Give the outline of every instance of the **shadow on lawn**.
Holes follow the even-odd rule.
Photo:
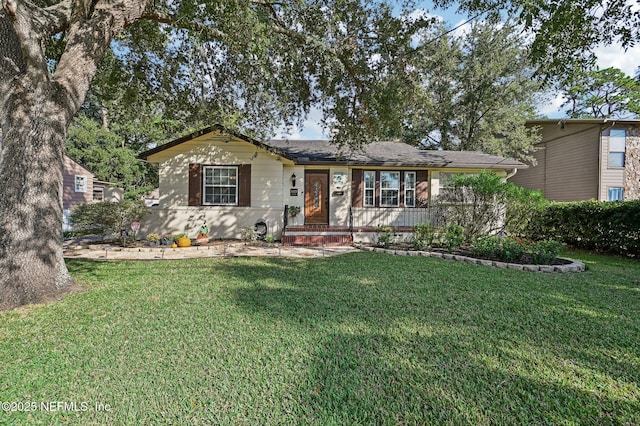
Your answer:
[[[339,258],[289,262],[277,259],[266,260],[248,271],[240,264],[228,264],[219,272],[246,280],[248,285],[232,290],[236,303],[248,311],[284,319],[318,337],[311,351],[308,379],[297,390],[300,415],[310,421],[322,423],[425,423],[439,422],[496,424],[513,423],[558,423],[573,422],[586,424],[635,423],[639,421],[638,322],[627,317],[626,305],[618,302],[619,293],[597,285],[605,278],[597,275],[550,276],[508,271],[422,259],[387,259],[354,255]]]

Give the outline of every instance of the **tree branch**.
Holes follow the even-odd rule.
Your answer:
[[[143,14],[141,18],[160,23],[169,25],[176,28],[196,31],[208,38],[221,41],[226,38],[226,34],[223,32],[211,26],[201,24],[197,22],[189,22],[185,20],[181,20],[172,15],[166,14],[156,10],[148,10]]]

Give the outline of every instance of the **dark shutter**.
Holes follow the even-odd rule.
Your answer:
[[[200,206],[202,203],[202,177],[201,179],[202,171],[202,166],[199,164],[189,164],[189,172],[188,195],[188,206]]]
[[[245,207],[251,207],[251,164],[238,166],[238,206]]]
[[[429,189],[428,170],[418,170],[416,173],[416,207],[420,207],[423,203],[428,201],[429,197]]]
[[[375,171],[375,187],[374,202],[374,206],[379,207],[380,205],[381,185],[381,172],[379,171]]]
[[[352,207],[363,207],[363,188],[364,184],[363,179],[363,169],[352,169],[352,179],[351,183],[352,193]]]
[[[400,171],[399,174],[400,181],[399,182],[399,207],[405,207],[405,180],[406,172],[404,171]]]

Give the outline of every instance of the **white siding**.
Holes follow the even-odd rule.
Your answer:
[[[184,232],[194,237],[204,221],[209,225],[211,238],[239,238],[242,227],[254,225],[258,220],[264,220],[268,226],[270,235],[279,236],[282,226],[285,201],[283,175],[283,163],[288,162],[252,144],[230,136],[217,133],[207,134],[150,156],[148,161],[159,164],[159,184],[160,202],[158,207],[153,209],[152,215],[145,222],[143,232],[156,232],[160,234]],[[188,207],[189,174],[189,164],[218,165],[251,165],[251,207],[216,206]]]
[[[624,167],[609,167],[609,132],[605,131],[602,136],[602,140],[600,154],[601,161],[600,162],[601,184],[599,189],[598,200],[603,201],[608,201],[608,189],[614,187],[624,187]]]

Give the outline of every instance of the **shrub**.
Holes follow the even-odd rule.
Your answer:
[[[376,234],[377,244],[379,247],[388,248],[394,240],[394,235],[393,228],[386,226],[378,226],[376,229]]]
[[[419,250],[423,250],[432,247],[436,234],[435,228],[433,226],[426,224],[422,224],[414,226],[413,231],[411,238],[411,243],[414,249]]]
[[[246,242],[253,241],[257,240],[257,236],[258,236],[254,226],[246,226],[241,228],[241,239]]]
[[[463,227],[458,225],[450,225],[445,228],[444,239],[444,243],[448,251],[452,252],[460,247],[465,240],[465,231]]]
[[[590,201],[563,203],[553,203],[547,206],[538,214],[534,216],[527,229],[528,236],[536,240],[553,239],[580,248],[602,252],[640,256],[640,200],[623,202],[606,202]]]
[[[561,249],[562,245],[558,241],[552,240],[544,240],[536,242],[530,244],[528,250],[532,260],[533,264],[551,264],[557,257]]]
[[[561,246],[559,242],[552,240],[546,240],[532,243],[527,245],[518,239],[509,238],[505,238],[497,236],[487,236],[477,239],[472,245],[471,250],[474,255],[485,258],[496,258],[499,260],[507,262],[517,262],[522,260],[524,255],[529,255],[533,264],[551,264],[556,258],[560,252]]]
[[[142,201],[123,200],[118,202],[103,202],[79,205],[72,210],[71,219],[75,230],[96,229],[103,234],[120,232],[118,231],[129,229],[131,223],[135,221],[140,221],[148,212]]]
[[[500,260],[507,262],[516,262],[520,260],[526,252],[526,247],[519,241],[514,239],[508,238],[503,238],[501,246],[500,251],[498,256]]]
[[[497,236],[484,236],[474,241],[471,248],[471,252],[475,255],[479,257],[489,258],[494,257],[498,257],[501,249],[502,238]]]
[[[438,205],[447,223],[459,225],[464,227],[467,241],[471,241],[485,234],[505,229],[512,235],[521,235],[527,227],[531,217],[536,215],[547,202],[540,191],[528,190],[517,186],[509,182],[503,182],[503,178],[492,172],[484,171],[476,175],[454,175],[449,186],[438,196]]]

